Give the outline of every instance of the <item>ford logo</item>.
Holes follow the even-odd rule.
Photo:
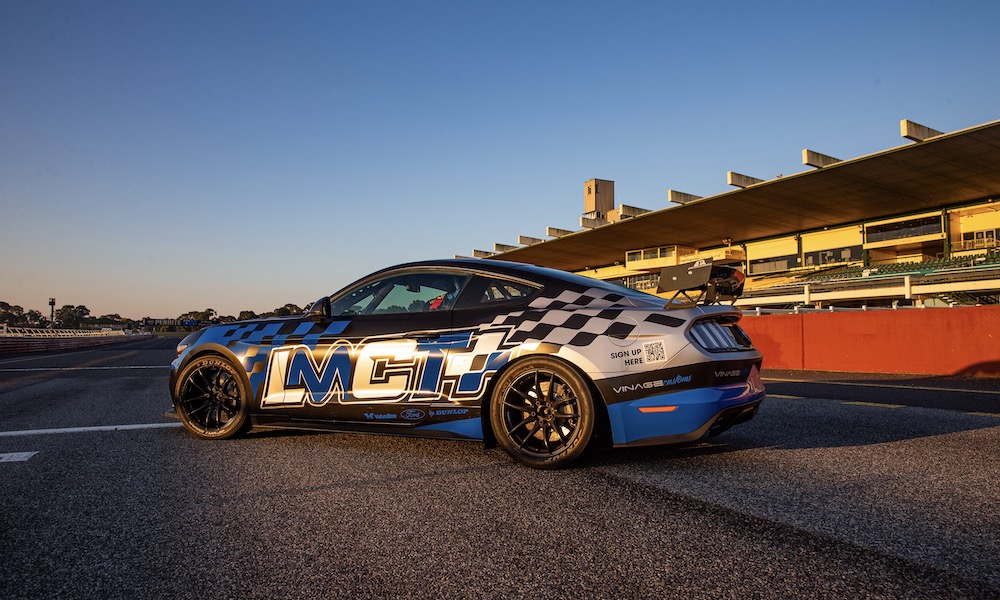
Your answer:
[[[423,419],[425,415],[424,411],[414,408],[404,410],[400,413],[403,418],[407,420],[415,421]]]

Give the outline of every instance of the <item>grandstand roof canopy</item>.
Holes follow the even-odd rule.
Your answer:
[[[629,219],[503,252],[493,257],[575,271],[622,262],[627,250],[668,245],[707,248],[722,245],[725,238],[737,243],[910,213],[915,213],[1000,196],[1000,121],[993,122],[834,164],[819,169],[791,175],[673,207],[646,213]]]

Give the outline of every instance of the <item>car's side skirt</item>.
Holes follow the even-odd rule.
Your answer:
[[[479,416],[459,420],[419,425],[408,423],[386,423],[352,422],[294,419],[282,415],[266,414],[252,415],[252,424],[256,427],[278,428],[285,429],[324,432],[361,433],[442,439],[458,439],[482,442],[483,436],[482,424]]]

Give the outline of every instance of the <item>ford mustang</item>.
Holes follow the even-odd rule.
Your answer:
[[[229,438],[257,426],[482,440],[488,446],[500,445],[515,461],[536,468],[559,468],[578,458],[591,443],[620,447],[691,442],[752,419],[765,395],[759,372],[762,357],[738,325],[739,309],[714,302],[660,297],[562,271],[497,260],[456,259],[411,263],[378,271],[317,302],[304,315],[213,325],[190,334],[178,346],[169,383],[176,414],[191,433],[202,438]],[[703,299],[714,283],[693,282]],[[737,280],[716,277],[714,284],[734,286]]]

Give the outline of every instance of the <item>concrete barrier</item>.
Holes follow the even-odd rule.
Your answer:
[[[118,335],[83,337],[34,337],[0,336],[0,355],[10,355],[45,351],[62,350],[107,345],[152,338],[152,334]]]
[[[763,354],[764,368],[858,372],[988,376],[1000,378],[1000,306],[982,306],[913,310],[817,313],[755,316],[748,312],[740,324]]]

